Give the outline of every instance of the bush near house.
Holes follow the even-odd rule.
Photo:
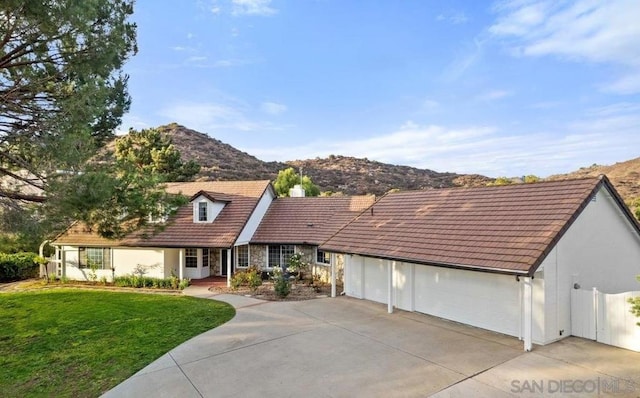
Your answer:
[[[25,252],[10,254],[0,253],[0,281],[10,281],[21,280],[36,277],[38,277],[39,265],[36,261],[38,257],[37,253]]]
[[[189,286],[189,279],[184,279],[180,280],[178,277],[174,276],[162,279],[142,276],[140,275],[133,274],[131,275],[118,276],[114,278],[114,285],[120,287],[147,288],[174,289],[182,290],[188,286]]]
[[[235,290],[242,286],[247,286],[253,290],[257,289],[258,287],[262,285],[262,278],[261,273],[258,269],[254,268],[250,268],[245,271],[240,271],[235,273],[231,279],[231,287]]]

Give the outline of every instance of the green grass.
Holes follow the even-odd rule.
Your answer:
[[[234,316],[235,310],[226,303],[190,297],[132,293],[56,289],[45,291],[0,294],[0,397],[51,396],[95,397],[113,387],[176,346],[192,337],[226,322]]]

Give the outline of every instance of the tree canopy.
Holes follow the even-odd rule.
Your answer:
[[[316,186],[308,176],[303,176],[301,180],[300,176],[293,167],[291,167],[279,171],[276,179],[274,182],[274,187],[279,197],[289,197],[289,190],[297,184],[301,184],[305,191],[306,196],[320,196],[320,190],[318,186]]]
[[[130,99],[127,89],[128,76],[122,72],[123,63],[137,51],[135,23],[128,21],[133,12],[133,0],[45,0],[39,1],[5,0],[0,5],[0,209],[2,231],[34,236],[54,233],[73,219],[88,221],[102,220],[99,230],[106,236],[117,236],[122,232],[115,228],[115,218],[124,214],[130,216],[142,214],[148,204],[143,201],[163,198],[156,186],[164,179],[148,171],[128,173],[135,168],[125,163],[113,164],[90,161],[104,145],[112,139],[124,113],[129,109]],[[103,217],[95,217],[100,212],[105,213]]]

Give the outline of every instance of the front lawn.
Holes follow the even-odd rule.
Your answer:
[[[73,289],[0,294],[0,395],[20,397],[29,396],[57,396],[93,397],[105,392],[176,346],[192,337],[226,322],[234,316],[235,310],[226,303],[189,297],[149,294],[77,290]]]

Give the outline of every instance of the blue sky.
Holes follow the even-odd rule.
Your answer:
[[[459,173],[478,173],[494,177],[533,174],[541,176],[572,171],[594,163],[608,164],[640,157],[640,1],[478,1],[374,0],[210,0],[174,1],[136,0],[134,20],[138,25],[139,53],[126,64],[133,107],[123,120],[122,130],[152,127],[175,122],[209,135],[264,160],[291,160],[339,155],[363,157],[384,162]]]

